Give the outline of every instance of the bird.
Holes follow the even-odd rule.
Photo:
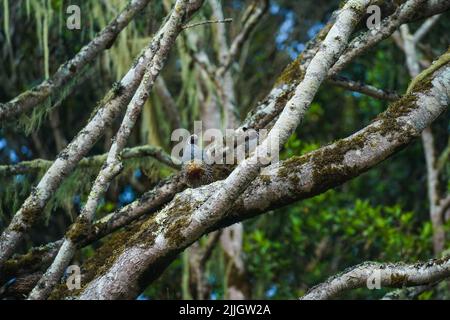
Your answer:
[[[211,165],[206,164],[204,160],[205,154],[204,150],[198,145],[198,138],[195,134],[190,136],[187,142],[182,151],[182,155],[181,159],[182,165],[182,172],[184,180],[187,185],[191,187],[196,187],[207,184],[211,183],[213,180],[212,173],[212,169]]]

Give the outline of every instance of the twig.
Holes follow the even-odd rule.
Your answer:
[[[124,160],[128,159],[148,157],[152,157],[164,164],[170,167],[179,170],[180,166],[172,161],[171,157],[166,153],[161,148],[149,145],[145,145],[124,149],[121,156]],[[53,162],[54,161],[42,159],[37,159],[29,161],[23,161],[13,165],[0,165],[0,176],[16,175],[21,174],[27,174],[49,169]],[[85,168],[89,167],[100,166],[106,159],[107,154],[98,155],[84,158],[78,163],[77,168]]]
[[[234,20],[231,18],[226,18],[222,20],[207,20],[183,26],[182,29],[184,30],[190,28],[191,28],[208,24],[213,24],[226,23],[230,23]]]
[[[372,97],[383,100],[392,101],[396,101],[401,97],[396,92],[392,92],[383,90],[370,85],[365,84],[360,82],[353,81],[344,77],[338,77],[333,77],[327,81],[330,83],[339,86],[352,91],[359,92]]]

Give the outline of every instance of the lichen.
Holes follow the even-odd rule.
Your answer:
[[[23,227],[31,226],[32,225],[41,218],[43,217],[40,215],[41,211],[37,209],[35,201],[39,198],[38,191],[35,187],[33,187],[30,194],[30,198],[34,200],[25,204],[20,212],[22,217]]]
[[[416,93],[412,92],[390,105],[388,109],[374,120],[380,122],[376,125],[370,126],[366,129],[348,139],[339,140],[332,145],[323,148],[317,151],[301,157],[293,157],[283,162],[278,172],[278,176],[284,178],[291,179],[293,184],[296,185],[300,182],[297,173],[298,167],[309,161],[312,161],[312,175],[315,188],[322,190],[338,185],[359,172],[357,169],[343,163],[346,155],[349,151],[354,150],[362,149],[369,140],[368,136],[375,134],[390,138],[393,133],[397,133],[394,137],[403,145],[410,141],[413,136],[418,135],[411,126],[401,122],[398,119],[409,114],[413,110],[418,107],[416,101],[418,97]],[[426,90],[429,86],[426,81],[417,86],[415,90]]]
[[[344,6],[344,7],[348,5],[349,9],[353,10],[357,15],[359,17],[360,17],[366,13],[366,5],[365,5],[360,1],[347,1]]]
[[[442,265],[448,263],[450,259],[449,257],[441,257],[443,258],[439,258],[431,260],[431,262],[427,264],[427,268],[428,267],[439,265]]]
[[[412,80],[409,86],[408,85],[407,93],[414,91],[424,91],[428,89],[431,85],[432,75],[442,67],[450,62],[450,46],[445,54],[443,54],[426,69],[424,70]]]

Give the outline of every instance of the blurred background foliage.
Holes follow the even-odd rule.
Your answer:
[[[429,220],[424,157],[420,141],[416,141],[394,156],[368,172],[342,186],[310,199],[293,204],[245,222],[244,257],[254,299],[291,299],[300,296],[311,286],[348,267],[367,260],[411,262],[432,257],[431,226]],[[39,83],[57,70],[58,66],[77,52],[120,11],[127,1],[115,0],[102,1],[96,0],[73,1],[61,0],[3,0],[0,18],[0,102],[8,101],[23,91]],[[50,113],[57,112],[63,134],[69,142],[85,124],[96,104],[113,84],[124,75],[143,46],[148,43],[165,15],[163,1],[151,1],[150,5],[121,33],[111,49],[106,51],[71,84],[76,89],[56,108],[41,106],[39,111],[3,125],[0,130],[0,163],[7,165],[37,158],[54,159],[59,152],[52,128],[47,120]],[[302,51],[306,42],[319,31],[340,2],[329,0],[301,1],[272,0],[268,11],[245,46],[241,58],[233,65],[240,71],[233,73],[238,107],[241,118],[268,93],[280,71]],[[324,84],[303,122],[282,150],[282,158],[299,155],[346,136],[365,126],[388,106],[385,102]],[[199,87],[192,60],[186,52],[186,34],[191,33],[205,39],[213,37],[209,25],[188,30],[179,39],[163,72],[167,86],[175,99],[185,128],[190,128],[200,115],[198,99]],[[63,185],[47,208],[49,214],[28,239],[28,246],[54,241],[62,236],[67,225],[78,214],[98,168],[76,171]],[[342,75],[383,88],[404,92],[409,81],[403,54],[389,38],[354,62]],[[113,184],[99,209],[100,216],[132,201],[162,178],[174,171],[148,158],[128,163],[127,168]],[[129,142],[129,146],[148,144],[157,145],[169,150],[171,129],[158,96],[152,95],[143,112],[140,122]],[[46,170],[42,169],[29,174],[0,177],[0,228],[5,227],[14,213]],[[140,298],[163,299],[183,298],[181,287],[185,261],[181,255],[166,271],[162,277],[145,291]],[[212,300],[224,297],[227,268],[221,248],[217,247],[207,265],[206,272]],[[448,48],[450,21],[448,13],[437,22],[421,50],[421,54],[431,60]],[[235,20],[226,26],[230,39],[240,31],[240,18],[250,1],[223,0],[224,16]],[[449,143],[449,112],[433,124],[437,149],[442,151]],[[64,10],[70,4],[78,4],[81,8],[82,30],[68,31],[64,26],[66,17]],[[116,121],[106,135],[91,151],[90,155],[105,153],[120,122]],[[380,298],[386,291],[357,290],[347,294],[347,298]],[[448,297],[448,290],[442,289],[422,294],[421,298]],[[83,250],[77,259],[81,261],[92,253],[97,244]],[[205,8],[194,18],[200,21],[209,18],[211,11]],[[443,180],[449,190],[450,166],[447,162]],[[205,40],[196,44],[208,52],[211,41]]]

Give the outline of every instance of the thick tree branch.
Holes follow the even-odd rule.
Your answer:
[[[340,12],[336,22],[327,35],[321,48],[312,60],[306,71],[304,79],[297,87],[294,95],[286,104],[279,118],[266,139],[256,149],[253,155],[241,162],[225,180],[224,185],[200,207],[196,210],[194,221],[200,224],[202,220],[212,217],[218,219],[227,212],[228,208],[258,174],[263,166],[261,157],[270,158],[269,154],[277,151],[284,144],[300,122],[307,110],[321,83],[325,78],[328,70],[346,44],[356,24],[370,1],[349,1]],[[270,143],[278,145],[272,147]]]
[[[305,295],[300,299],[305,300],[325,300],[338,296],[346,291],[358,288],[367,287],[367,282],[373,280],[376,285],[377,281],[381,287],[388,287],[399,288],[409,286],[427,285],[440,280],[450,277],[450,257],[446,257],[441,259],[433,259],[426,262],[408,265],[403,263],[385,263],[367,262],[348,269],[342,273],[330,278],[325,282],[314,287]]]
[[[308,42],[304,51],[284,70],[271,91],[265,99],[255,107],[245,120],[242,126],[258,129],[265,127],[275,119],[281,111],[285,103],[292,95],[296,84],[303,79],[304,73],[312,58],[316,53],[326,34],[333,24],[337,13],[336,11],[332,16],[330,20],[325,26],[312,40]],[[398,18],[395,13],[391,17],[387,17],[381,25],[381,29],[364,33],[359,37],[355,38],[354,49],[348,48],[343,55],[348,63],[370,48],[374,46],[394,32],[395,28],[390,28],[392,21]],[[411,14],[405,14],[408,7],[403,6],[401,11],[396,13],[405,17],[405,23],[420,20],[446,11],[450,9],[450,2],[441,0],[433,0],[425,3],[421,9]],[[399,25],[398,22],[395,23],[396,29]],[[357,39],[363,40],[356,43]],[[386,35],[380,36],[380,33]],[[336,75],[333,73],[328,75]]]

